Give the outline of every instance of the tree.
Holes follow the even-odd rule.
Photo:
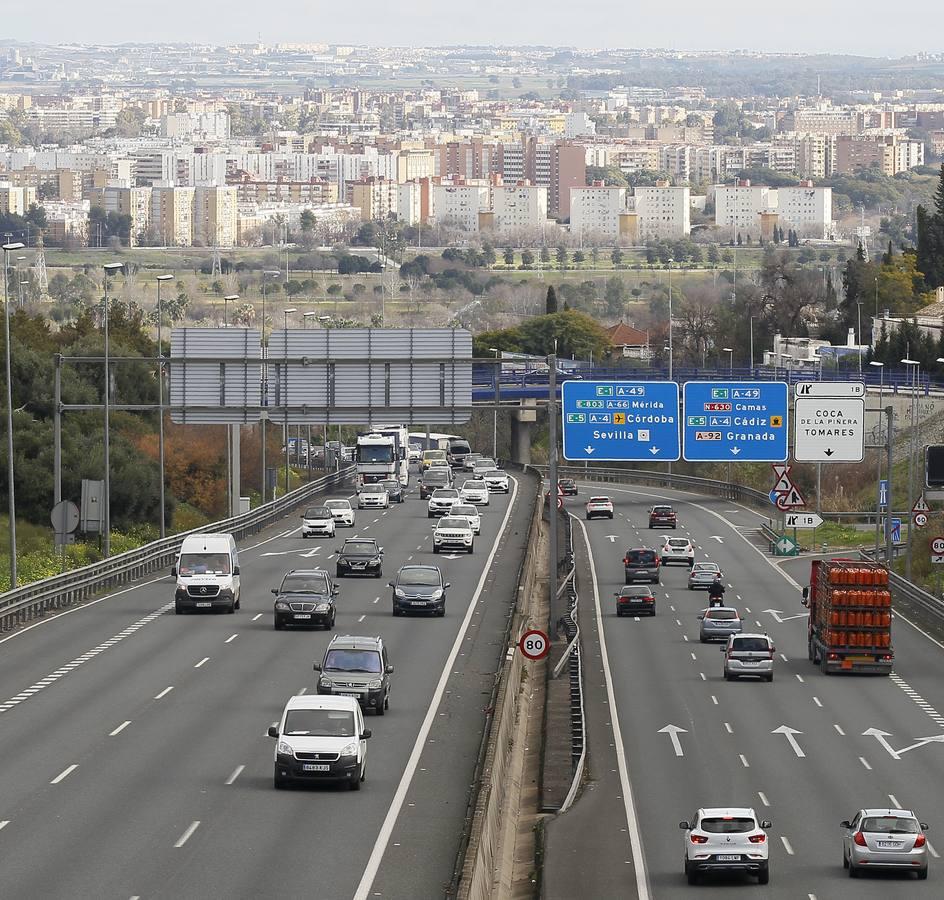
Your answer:
[[[521,252],[521,269],[532,269],[535,259],[534,253],[530,250],[526,249]]]
[[[581,264],[585,261],[585,254],[580,250],[575,250],[572,256],[572,260],[574,264],[579,266]]]
[[[614,267],[619,267],[623,262],[624,255],[622,250],[618,247],[615,247],[611,253],[611,261]]]
[[[549,285],[547,289],[545,305],[545,311],[547,315],[558,313],[558,300],[556,291],[553,285]]]
[[[559,245],[556,249],[556,259],[558,267],[562,270],[566,269],[568,260],[568,255],[566,247],[563,245]]]
[[[503,252],[503,258],[506,265],[511,266],[514,264],[514,256],[515,258],[514,250],[510,247],[506,247]]]
[[[307,233],[313,231],[317,224],[317,218],[311,209],[304,209],[300,215],[300,227],[303,233]]]
[[[942,164],[938,187],[934,197],[934,212],[930,213],[924,206],[918,205],[916,213],[917,237],[917,267],[924,275],[927,286],[932,289],[944,285],[944,164]]]
[[[625,283],[621,277],[611,277],[606,280],[604,295],[608,314],[615,316],[621,314],[628,298]]]
[[[708,262],[713,266],[717,265],[720,260],[720,255],[718,247],[714,244],[709,244],[707,252]]]
[[[546,246],[542,246],[540,253],[540,260],[543,266],[551,262],[551,258],[550,249]]]
[[[496,259],[496,255],[494,247],[488,242],[483,242],[482,247],[482,257],[486,268],[490,269],[495,265]]]

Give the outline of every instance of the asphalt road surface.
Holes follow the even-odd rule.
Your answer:
[[[302,540],[296,517],[289,518],[240,545],[242,609],[234,615],[173,615],[173,580],[169,575],[132,586],[0,640],[0,896],[14,898],[439,897],[453,873],[491,682],[504,651],[503,636],[533,506],[535,484],[518,477],[508,497],[492,496],[473,555],[433,555],[426,506],[412,487],[406,502],[387,511],[358,511],[356,529],[339,529],[336,539]],[[271,590],[290,567],[332,566],[332,554],[347,535],[376,536],[385,549],[383,579],[340,579],[336,633],[382,634],[395,667],[390,712],[383,718],[369,717],[368,779],[360,793],[319,785],[282,792],[272,789],[273,743],[265,734],[291,694],[315,689],[312,661],[320,660],[330,635],[319,631],[273,631]],[[439,564],[451,583],[445,618],[392,617],[388,580],[407,562]]]
[[[750,542],[761,520],[757,514],[724,500],[657,488],[593,486],[593,493],[607,493],[615,500],[615,520],[575,521],[575,540],[581,541],[585,527],[593,560],[606,663],[595,656],[600,646],[585,647],[586,678],[610,689],[612,741],[623,749],[620,801],[594,829],[574,829],[575,855],[584,867],[586,896],[595,896],[594,883],[608,884],[621,872],[627,897],[729,897],[747,889],[752,897],[838,898],[941,897],[944,867],[937,850],[944,852],[944,686],[941,676],[944,646],[897,615],[894,624],[895,671],[892,677],[825,676],[807,660],[807,619],[799,588],[808,579],[809,561],[795,560],[779,566]],[[722,678],[721,644],[699,643],[697,613],[707,605],[705,592],[688,592],[686,566],[663,568],[656,618],[616,618],[613,594],[623,584],[622,555],[627,547],[658,546],[664,533],[691,538],[698,560],[716,561],[724,570],[728,603],[741,609],[746,630],[766,632],[776,640],[775,682],[769,684],[751,679],[728,683]],[[752,878],[707,879],[689,888],[683,874],[683,834],[677,827],[701,806],[753,806],[760,818],[770,818],[771,884],[761,887]],[[851,882],[843,868],[839,822],[865,806],[913,809],[930,826],[930,880],[918,883],[909,876],[876,874]],[[670,501],[680,513],[678,531],[649,531],[645,512],[651,503]],[[599,855],[595,850],[600,832],[623,835],[622,852]],[[581,585],[582,616],[595,615],[594,585]],[[578,515],[590,489],[567,504]],[[883,742],[866,731],[874,728],[888,733]]]

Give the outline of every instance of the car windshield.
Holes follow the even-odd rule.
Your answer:
[[[442,460],[446,460],[446,453],[442,450],[428,450],[424,451],[423,458],[425,461]]]
[[[312,519],[331,518],[331,512],[329,508],[325,507],[310,507],[305,512],[304,517],[308,519]]]
[[[346,541],[342,548],[342,552],[348,554],[353,553],[357,554],[372,553],[377,553],[377,547],[373,542],[363,541]]]
[[[280,593],[315,593],[324,594],[328,592],[328,585],[327,580],[324,574],[301,575],[288,575],[283,580],[280,589]]]
[[[231,561],[228,553],[187,553],[180,556],[178,566],[178,574],[182,576],[188,576],[209,574],[218,575],[231,575]]]
[[[354,672],[371,673],[380,673],[382,669],[380,652],[374,650],[342,649],[332,649],[327,652],[323,668],[326,671]]]
[[[653,596],[650,588],[625,586],[621,591],[621,596],[627,597],[636,596]]]
[[[481,457],[475,461],[475,468],[490,468],[495,467],[495,459],[485,457]]]
[[[735,639],[732,645],[732,650],[739,651],[755,652],[759,651],[761,652],[769,650],[769,645],[766,638],[759,638],[743,637]]]
[[[673,548],[681,549],[682,548],[687,548],[689,543],[687,539],[679,539],[671,538],[667,540],[667,545]]]
[[[742,833],[752,831],[757,827],[754,819],[743,817],[729,817],[706,817],[701,820],[700,829],[705,832],[717,834],[725,834]]]
[[[721,571],[717,565],[709,563],[696,563],[693,568],[694,572],[709,574],[716,574]]]
[[[652,511],[655,514],[672,514],[672,508],[667,506],[655,506]]]
[[[452,454],[468,454],[470,451],[470,445],[464,441],[451,441],[449,447]]]
[[[476,507],[469,505],[454,505],[451,510],[452,515],[457,516],[469,516],[474,517],[478,515]]]
[[[350,509],[350,502],[346,500],[329,500],[325,502],[325,507],[331,509]]]
[[[411,569],[400,573],[398,581],[401,585],[407,585],[439,586],[441,582],[441,576],[437,569]]]
[[[474,480],[470,480],[464,483],[463,487],[466,489],[481,490],[485,488],[485,482],[479,478]]]
[[[469,527],[468,519],[455,517],[445,517],[440,519],[438,527],[443,528],[465,529]]]
[[[594,504],[608,504],[612,501],[607,497],[592,497],[589,501],[589,503]]]
[[[860,828],[861,832],[892,834],[916,834],[920,832],[919,823],[914,819],[895,816],[865,817]]]
[[[459,495],[458,489],[446,488],[434,491],[433,496],[434,498],[443,499],[456,499]]]
[[[727,620],[734,620],[738,619],[738,614],[736,610],[719,608],[706,610],[705,617],[706,619]]]
[[[400,485],[399,482],[390,480],[381,482],[382,487],[386,490],[390,491],[391,490],[396,491],[400,489]]]
[[[355,735],[353,713],[347,710],[323,709],[294,709],[287,713],[283,732],[284,736],[324,736],[351,737]]]
[[[654,551],[650,550],[629,550],[626,555],[627,565],[639,566],[654,565],[656,557]]]
[[[384,493],[386,488],[381,484],[372,484],[370,485],[364,485],[361,489],[361,493]]]

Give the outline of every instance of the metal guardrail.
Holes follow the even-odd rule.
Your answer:
[[[908,581],[890,569],[889,574],[889,581],[893,595],[893,599],[898,596],[930,615],[944,624],[944,601],[927,591]],[[869,550],[859,550],[860,559],[875,561],[875,549]]]
[[[0,595],[0,632],[11,630],[45,614],[77,603],[117,585],[133,581],[171,564],[177,555],[183,538],[190,534],[213,532],[232,533],[237,540],[257,532],[326,488],[342,483],[355,470],[352,465],[313,481],[285,495],[246,513],[158,540],[89,565],[21,586]]]

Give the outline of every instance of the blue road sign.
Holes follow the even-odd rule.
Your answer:
[[[788,385],[782,382],[748,381],[736,382],[692,381],[684,384],[683,454],[686,461],[750,461],[785,462],[788,457]]]
[[[881,509],[887,507],[888,501],[888,487],[889,483],[887,479],[881,479],[879,482],[878,497],[878,504]]]
[[[616,461],[676,461],[680,459],[679,414],[679,388],[675,382],[644,381],[639,382],[567,380],[562,385],[563,458],[573,461],[593,460]]]
[[[902,543],[901,536],[901,518],[890,518],[891,528],[891,539],[893,544],[898,544]],[[886,518],[886,523],[889,523],[889,518]]]

